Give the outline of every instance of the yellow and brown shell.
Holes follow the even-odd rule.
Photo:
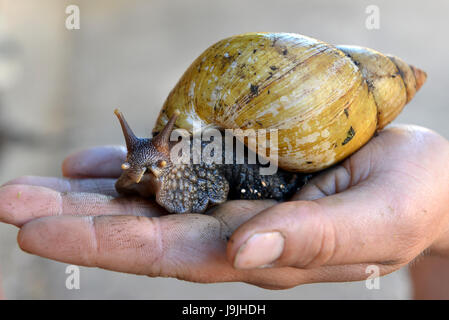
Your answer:
[[[223,129],[278,129],[278,161],[281,168],[292,171],[313,172],[329,167],[350,155],[366,143],[376,131],[381,129],[394,119],[425,81],[427,74],[396,57],[388,56],[368,48],[353,46],[334,46],[306,36],[286,33],[247,33],[222,40],[208,48],[193,62],[167,97],[153,131],[160,131],[177,109],[181,112],[175,126],[191,130],[193,121],[199,121],[205,126],[213,126]]]

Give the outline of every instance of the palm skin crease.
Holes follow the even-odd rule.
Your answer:
[[[165,215],[164,210],[152,201],[139,198],[117,197],[114,184],[121,171],[120,166],[126,155],[125,149],[120,147],[100,147],[78,152],[68,157],[63,164],[63,178],[23,177],[15,179],[0,187],[0,221],[19,227],[18,243],[24,251],[47,258],[67,263],[151,276],[173,277],[194,282],[218,282],[239,281],[271,289],[284,289],[307,283],[364,280],[366,266],[377,264],[383,276],[406,265],[426,250],[430,254],[448,256],[449,250],[449,174],[446,167],[449,156],[449,142],[430,130],[414,126],[398,126],[384,130],[356,153],[339,165],[325,171],[313,179],[289,201],[279,203],[272,200],[233,200],[212,208],[208,215],[198,214]],[[282,235],[281,250],[275,260],[259,268],[253,263],[265,254],[249,244],[254,235],[278,234]]]

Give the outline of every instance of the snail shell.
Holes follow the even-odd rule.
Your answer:
[[[181,112],[175,125],[191,131],[194,120],[205,126],[212,126],[223,129],[278,129],[278,161],[281,168],[292,171],[313,172],[329,167],[350,155],[366,143],[376,131],[381,129],[394,119],[425,81],[427,74],[396,57],[387,56],[371,49],[354,46],[335,46],[302,35],[283,33],[247,33],[222,40],[211,46],[198,57],[187,70],[166,99],[153,131],[158,132],[162,130],[177,109]]]

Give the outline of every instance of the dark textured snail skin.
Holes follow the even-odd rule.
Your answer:
[[[247,155],[243,164],[236,164],[235,154],[233,164],[224,164],[224,153],[222,164],[208,164],[204,163],[194,164],[174,164],[170,159],[170,149],[177,143],[168,141],[176,119],[175,115],[163,130],[152,139],[138,138],[132,132],[121,113],[116,112],[122,126],[128,150],[128,155],[122,174],[116,183],[116,188],[119,193],[126,195],[138,195],[156,199],[157,203],[171,213],[202,213],[212,205],[223,203],[228,199],[268,199],[283,200],[289,197],[296,191],[305,184],[309,175],[290,172],[279,169],[272,175],[260,175],[261,164],[248,164]]]

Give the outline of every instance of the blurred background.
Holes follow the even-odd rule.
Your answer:
[[[449,2],[444,0],[425,1],[399,0],[395,1],[323,0],[315,1],[271,0],[188,0],[87,0],[83,1],[43,0],[0,0],[0,184],[21,175],[43,175],[60,176],[60,163],[68,153],[95,145],[123,143],[122,135],[112,110],[118,106],[123,110],[136,133],[141,136],[148,135],[165,98],[189,64],[209,45],[227,36],[251,31],[290,32],[308,35],[333,44],[355,44],[370,47],[385,53],[392,53],[428,72],[429,78],[425,85],[396,121],[421,125],[433,129],[449,139],[448,117],[449,113],[449,75],[447,63],[449,20]],[[306,299],[311,298],[406,299],[411,297],[411,287],[407,268],[380,279],[380,290],[368,290],[363,282],[306,285],[283,291],[271,291],[244,284],[194,284],[174,279],[152,278],[116,273],[97,269],[81,268],[81,290],[67,290],[65,286],[67,265],[33,256],[21,251],[16,244],[17,228],[0,224],[0,265],[6,297],[12,299],[74,299],[81,298],[128,299],[210,299]],[[71,4],[79,5],[80,13],[80,30],[68,30],[65,25],[66,7]],[[366,22],[369,15],[366,10],[369,5],[378,6],[380,14],[379,29],[367,29]]]

